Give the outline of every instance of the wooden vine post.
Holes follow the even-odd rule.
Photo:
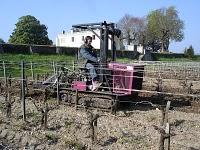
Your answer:
[[[45,89],[44,98],[44,106],[43,113],[44,111],[43,116],[43,122],[42,120],[43,124],[45,130],[47,127],[47,120],[48,114],[49,108],[48,110],[48,105],[47,101],[48,93],[47,89]]]
[[[89,122],[90,136],[92,142],[94,145],[97,141],[97,121],[100,116],[96,113],[93,114],[92,112],[89,112],[90,116],[89,118]]]
[[[21,64],[21,99],[22,111],[23,121],[26,121],[26,111],[25,96],[25,76],[24,65],[24,61],[22,61]]]
[[[164,108],[160,110],[162,110],[162,111],[161,127],[160,128],[156,127],[154,128],[159,131],[160,135],[159,144],[159,150],[164,150],[166,146],[166,149],[169,150],[170,150],[170,127],[168,117],[169,119],[169,114],[168,114],[169,112],[171,101],[168,101],[165,110]]]

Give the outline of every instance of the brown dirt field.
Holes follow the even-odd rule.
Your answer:
[[[0,97],[0,149],[21,149],[40,150],[69,149],[86,150],[132,150],[136,149],[143,150],[158,150],[159,137],[160,135],[154,126],[160,126],[161,114],[160,107],[153,107],[149,105],[132,105],[127,109],[120,109],[115,116],[110,113],[98,111],[98,114],[104,115],[98,119],[97,130],[97,144],[92,143],[89,133],[89,126],[88,113],[84,110],[76,110],[75,108],[64,105],[57,106],[55,99],[48,100],[50,111],[48,112],[47,129],[44,129],[41,125],[41,112],[37,110],[31,99],[26,99],[26,104],[27,122],[22,122],[21,104],[19,99],[20,93],[20,83],[13,83],[11,89],[12,89],[11,98],[14,102],[12,105],[12,111],[11,118],[7,118],[5,112],[5,101],[3,96]],[[200,149],[200,114],[200,103],[199,98],[195,98],[179,96],[166,96],[154,94],[140,93],[138,100],[147,101],[164,106],[169,99],[171,102],[171,108],[169,114],[169,122],[171,126],[171,150],[196,150]],[[166,92],[179,93],[183,94],[187,92],[185,90],[178,82],[165,79],[163,83],[163,91]],[[32,97],[41,109],[40,100],[44,97],[41,91],[34,93],[30,89],[28,97]],[[145,80],[143,84],[143,90],[156,90],[156,81],[155,79],[151,81]],[[193,93],[198,94],[200,87],[199,81],[192,81],[193,85]],[[3,88],[2,93],[5,91]]]
[[[27,116],[27,122],[22,122],[21,105],[19,99],[16,97],[12,107],[12,115],[10,119],[6,118],[4,107],[4,99],[2,96],[0,99],[0,149],[37,149],[35,150],[74,149],[111,150],[119,149],[120,150],[128,150],[139,149],[143,150],[148,149],[157,150],[158,148],[159,135],[158,131],[154,129],[154,125],[159,127],[161,116],[161,111],[157,108],[145,106],[138,106],[128,110],[118,111],[116,115],[112,115],[109,113],[98,111],[98,114],[104,115],[98,119],[97,131],[97,144],[92,144],[88,131],[88,116],[85,110],[75,110],[75,108],[63,105],[56,106],[54,99],[49,101],[49,106],[51,109],[48,114],[47,129],[43,129],[40,124],[41,114],[33,104],[32,100],[28,99],[26,104]],[[181,109],[189,106],[184,107],[175,107],[170,110],[169,117],[169,121],[171,125],[171,149],[176,150],[182,149],[185,150],[189,150],[200,149],[200,143],[199,139],[200,135],[200,114],[192,112],[184,112]]]

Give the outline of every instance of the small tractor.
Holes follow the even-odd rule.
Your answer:
[[[120,36],[121,32],[120,30],[116,28],[114,23],[108,23],[105,21],[100,23],[96,23],[73,25],[72,27],[75,29],[79,29],[88,30],[92,32],[100,39],[100,48],[99,53],[100,57],[99,61],[99,65],[96,69],[98,70],[99,79],[103,84],[95,91],[91,91],[89,87],[91,82],[91,77],[90,79],[89,74],[85,68],[77,68],[72,71],[67,66],[62,66],[59,71],[59,78],[56,78],[56,76],[53,76],[44,82],[42,84],[47,85],[53,81],[53,85],[57,85],[57,91],[59,88],[59,97],[62,102],[71,105],[75,105],[78,107],[96,108],[105,110],[116,111],[119,106],[121,102],[128,101],[134,101],[138,94],[137,90],[141,90],[142,88],[143,77],[144,65],[132,64],[125,64],[116,62],[116,53],[115,42],[114,40],[115,36]],[[111,50],[108,49],[108,42],[110,38],[111,44]],[[100,30],[100,36],[95,31],[96,29]]]

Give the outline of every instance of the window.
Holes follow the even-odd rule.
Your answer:
[[[72,42],[74,42],[74,37],[72,37]]]
[[[95,35],[92,35],[92,39],[95,40]]]
[[[82,41],[84,41],[84,36],[82,36]]]

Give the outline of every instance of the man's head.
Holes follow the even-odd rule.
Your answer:
[[[85,44],[90,45],[91,45],[92,41],[92,37],[90,36],[86,36],[85,38],[85,42],[84,40]]]

